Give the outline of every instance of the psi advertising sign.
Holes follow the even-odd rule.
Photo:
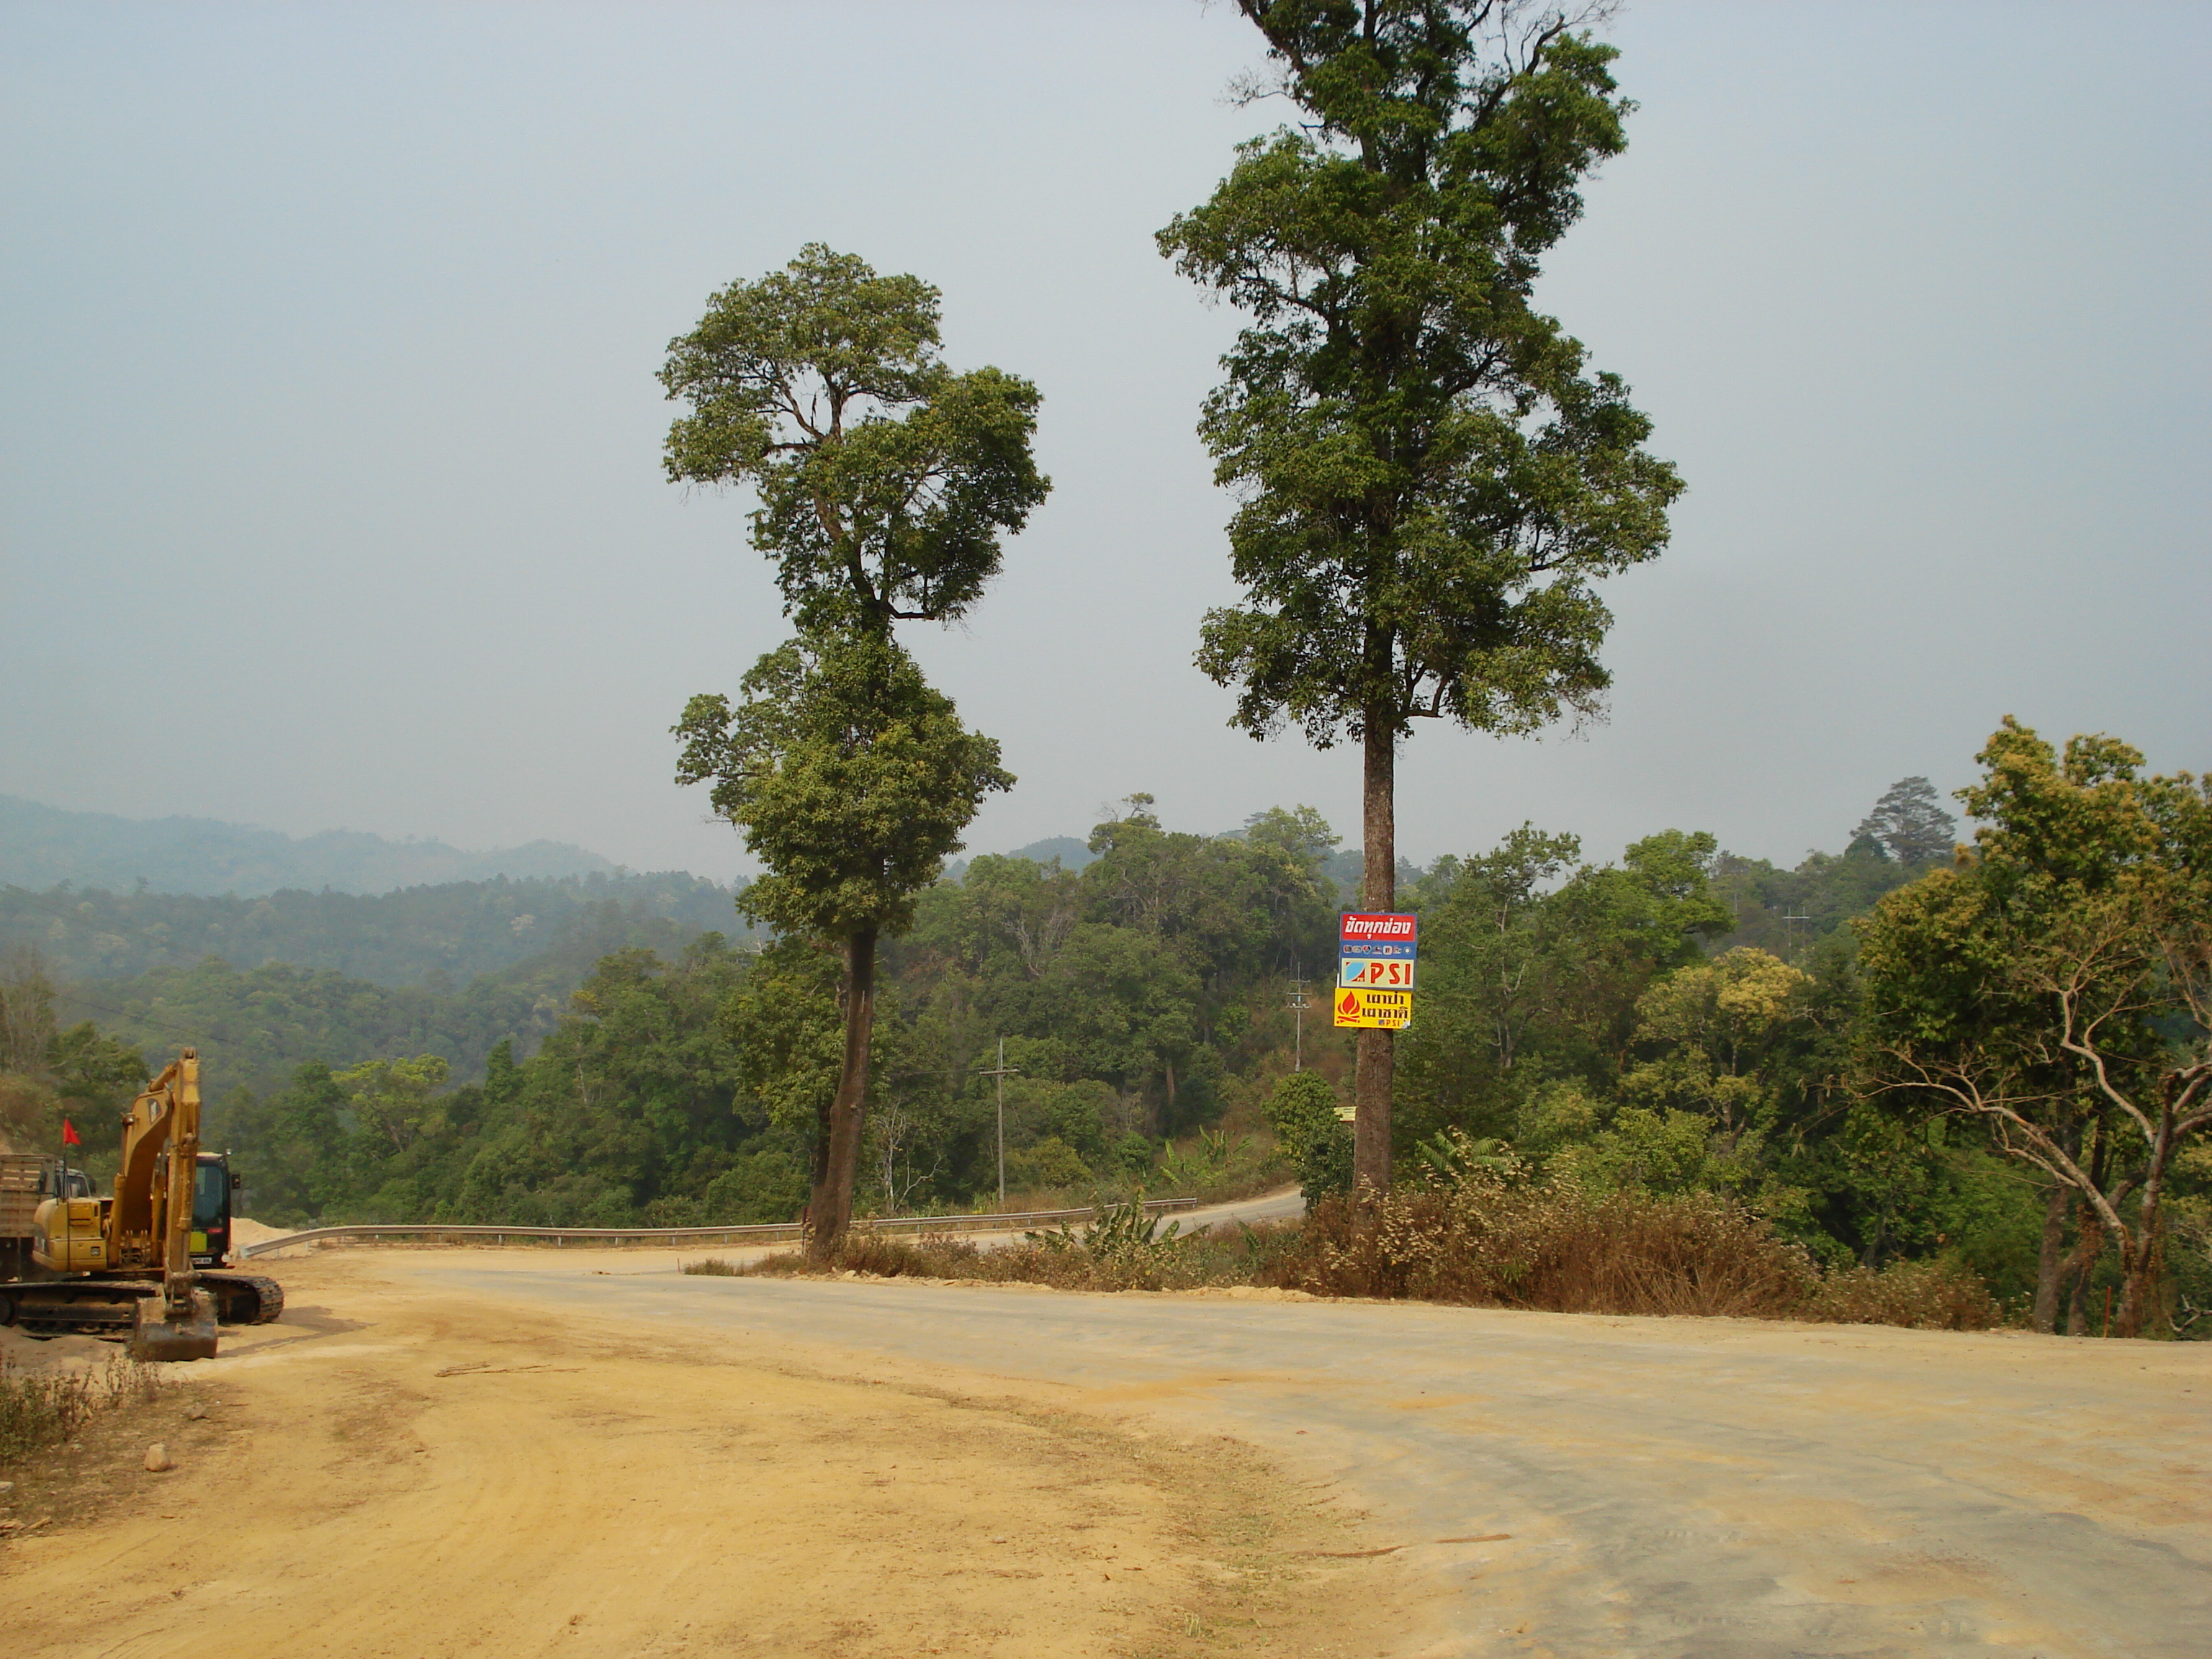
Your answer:
[[[1410,1024],[1417,957],[1418,917],[1408,913],[1345,913],[1340,916],[1339,982],[1333,1001],[1334,1024],[1339,1027],[1399,1030]]]

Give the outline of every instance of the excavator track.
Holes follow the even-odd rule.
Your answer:
[[[232,1325],[264,1324],[276,1322],[282,1316],[284,1302],[281,1285],[268,1277],[238,1273],[201,1271],[197,1276],[199,1284],[216,1297],[220,1323]]]
[[[136,1304],[161,1296],[158,1280],[58,1279],[0,1285],[0,1324],[15,1323],[32,1335],[46,1336],[73,1334],[126,1335],[141,1319]],[[284,1306],[282,1286],[275,1280],[263,1276],[238,1273],[202,1271],[195,1275],[200,1288],[213,1297],[219,1322],[224,1325],[267,1324],[280,1318]]]

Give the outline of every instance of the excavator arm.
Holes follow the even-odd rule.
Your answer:
[[[179,1360],[214,1357],[217,1343],[216,1305],[192,1267],[190,1244],[199,1139],[201,1103],[197,1051],[188,1047],[135,1099],[127,1117],[109,1224],[111,1259],[125,1267],[160,1267],[163,1294],[138,1304],[130,1350],[140,1360]]]

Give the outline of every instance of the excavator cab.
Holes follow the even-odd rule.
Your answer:
[[[189,1246],[191,1265],[196,1268],[222,1267],[230,1249],[233,1196],[237,1182],[229,1167],[228,1155],[201,1152],[197,1158]]]

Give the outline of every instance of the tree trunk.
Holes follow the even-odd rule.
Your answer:
[[[2033,1318],[2034,1330],[2040,1334],[2051,1334],[2055,1331],[2063,1285],[2063,1242],[2066,1225],[2073,1207],[2074,1195],[2071,1187],[2056,1182],[2048,1194],[2039,1257],[2039,1267]]]
[[[817,1175],[809,1208],[809,1246],[811,1254],[823,1258],[834,1253],[850,1225],[860,1160],[863,1111],[867,1086],[874,996],[878,929],[872,923],[857,929],[849,940],[844,1051],[838,1088],[832,1101],[817,1163]]]
[[[2148,1151],[2137,1210],[2135,1233],[2126,1262],[2122,1304],[2118,1322],[2118,1334],[2127,1339],[2139,1336],[2152,1299],[2159,1264],[2159,1231],[2164,1176],[2172,1152],[2172,1115],[2170,1105],[2161,1110],[2160,1124]]]
[[[1376,912],[1389,912],[1395,906],[1395,724],[1382,709],[1370,708],[1364,714],[1363,908]],[[1358,1033],[1355,1059],[1354,1191],[1388,1192],[1392,1175],[1392,1088],[1395,1031],[1365,1028]]]
[[[2087,1291],[2096,1265],[2102,1251],[2103,1229],[2096,1213],[2084,1206],[2080,1238],[2062,1273],[2062,1279],[2071,1282],[2065,1334],[2069,1337],[2087,1335]]]

